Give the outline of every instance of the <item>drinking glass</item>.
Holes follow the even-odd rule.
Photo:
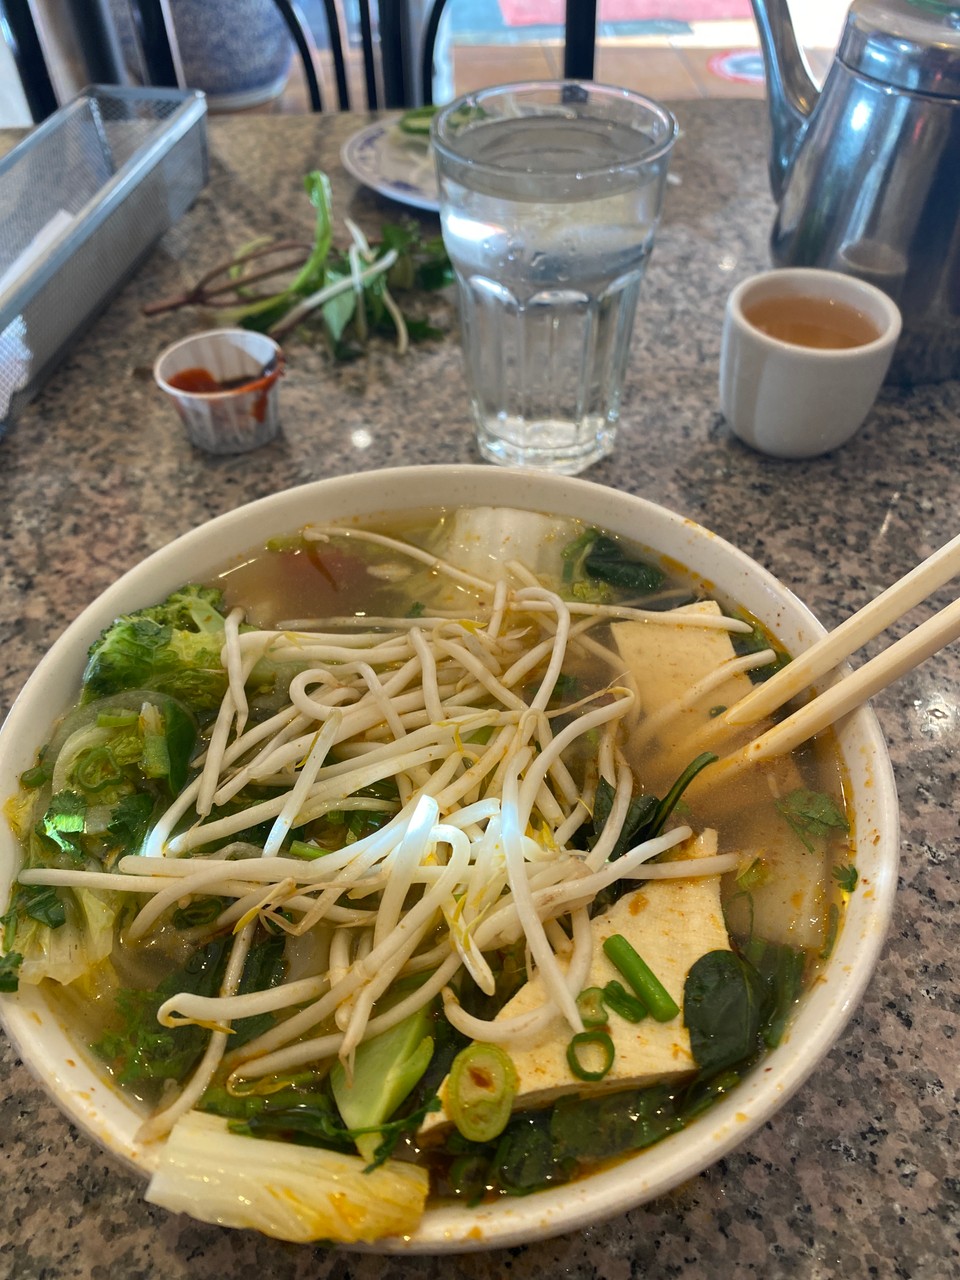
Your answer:
[[[627,90],[588,83],[564,81],[500,86],[464,96],[439,112],[431,130],[438,171],[443,239],[457,276],[466,375],[480,452],[488,461],[575,474],[612,450],[640,285],[659,221],[670,153],[677,135],[676,118],[658,103]]]

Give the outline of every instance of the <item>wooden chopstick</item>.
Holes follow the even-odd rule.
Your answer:
[[[877,656],[846,676],[781,722],[720,762],[720,766],[733,767],[739,756],[742,764],[749,764],[787,753],[863,703],[946,645],[960,637],[960,599],[957,599]]]
[[[730,725],[748,725],[763,719],[818,678],[842,662],[868,641],[879,634],[905,613],[960,572],[960,535],[957,535],[910,572],[773,676],[730,707],[718,718]],[[892,663],[898,669],[858,699],[863,701],[957,636],[949,634],[919,656],[900,665],[899,658]],[[863,677],[886,655],[882,654],[841,682],[845,687],[849,679]],[[900,651],[901,641],[885,652],[891,655]],[[928,624],[924,624],[911,635],[919,637]],[[791,716],[779,729],[795,718]],[[833,718],[845,713],[838,710]],[[947,633],[950,624],[943,624]]]
[[[786,754],[856,708],[944,646],[960,637],[960,597],[865,665],[846,676],[781,722],[712,765],[697,776],[688,790],[688,796],[703,787],[710,787],[752,765]]]

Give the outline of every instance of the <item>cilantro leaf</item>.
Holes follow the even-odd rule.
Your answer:
[[[777,802],[776,808],[809,852],[814,852],[816,842],[824,840],[832,831],[848,831],[849,827],[845,816],[833,798],[825,793],[799,787]]]
[[[833,879],[838,883],[843,892],[848,893],[852,893],[855,889],[859,878],[859,874],[856,867],[851,864],[834,866],[832,873]]]

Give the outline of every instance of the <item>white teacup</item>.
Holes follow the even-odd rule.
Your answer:
[[[720,406],[727,423],[740,439],[757,450],[782,458],[814,457],[848,442],[866,418],[887,373],[901,329],[901,315],[895,303],[877,287],[851,276],[819,269],[787,268],[758,274],[740,283],[729,296],[724,317],[720,366]]]

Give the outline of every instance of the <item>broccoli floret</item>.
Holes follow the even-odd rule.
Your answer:
[[[130,689],[146,689],[169,694],[187,704],[197,715],[217,710],[227,688],[227,676],[220,659],[224,640],[224,617],[222,592],[213,589],[189,584],[169,596],[164,602],[117,618],[91,647],[83,679],[83,702]]]

